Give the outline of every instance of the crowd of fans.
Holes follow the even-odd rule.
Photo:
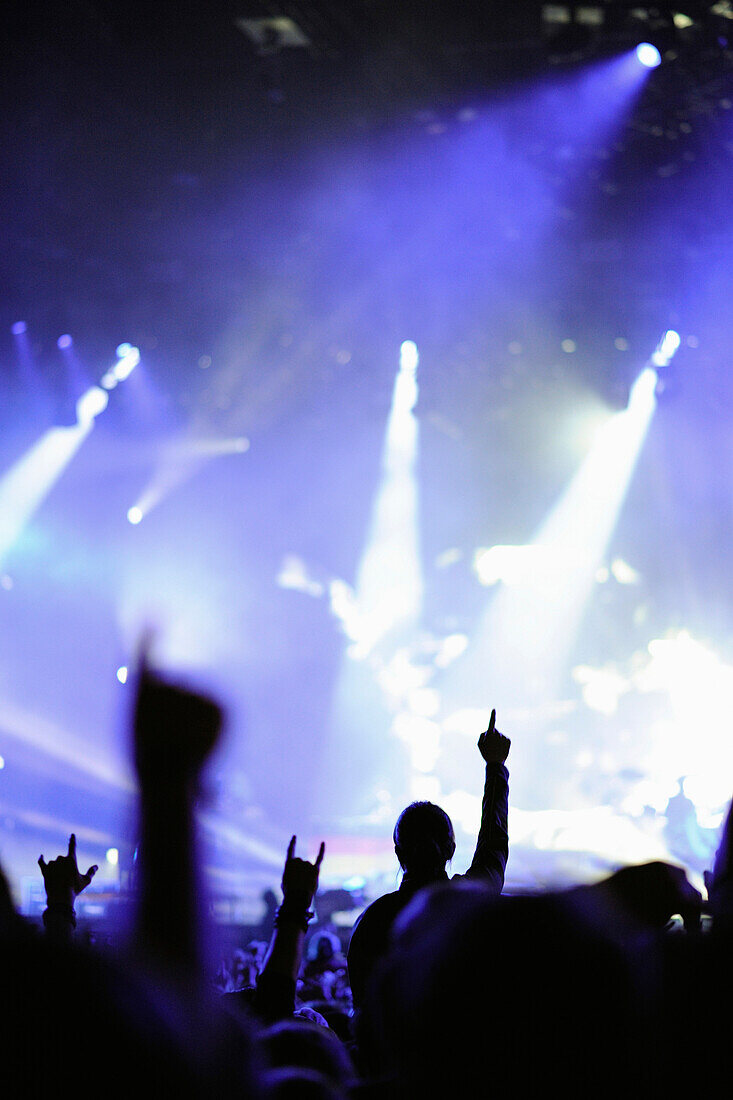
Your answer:
[[[596,884],[524,896],[502,894],[509,847],[507,827],[509,740],[496,729],[494,713],[477,746],[485,767],[481,825],[473,862],[465,875],[447,875],[455,844],[450,818],[432,803],[415,803],[403,812],[394,828],[395,853],[403,872],[400,889],[375,901],[360,917],[347,944],[325,928],[307,936],[325,845],[311,862],[298,854],[294,835],[285,855],[280,902],[269,942],[252,941],[219,966],[212,957],[196,844],[195,807],[201,772],[220,735],[222,714],[216,702],[158,676],[142,656],[131,735],[139,788],[140,872],[136,910],[122,949],[112,953],[76,942],[74,902],[97,871],[78,869],[74,835],[65,854],[39,862],[48,898],[41,929],[16,914],[7,882],[0,876],[0,945],[6,1011],[2,1030],[2,1073],[7,1097],[55,1097],[68,1088],[102,1089],[106,1096],[307,1098],[517,1096],[559,1090],[563,1096],[682,1094],[693,1087],[713,1088],[724,1063],[733,915],[733,859],[728,816],[703,900],[682,869],[662,862],[623,868]]]

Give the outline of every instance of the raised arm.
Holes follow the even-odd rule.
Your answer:
[[[214,699],[169,682],[151,669],[143,646],[134,717],[134,743],[135,765],[140,787],[141,851],[140,893],[136,932],[138,948],[154,963],[181,974],[200,974],[203,969],[203,891],[199,878],[194,811],[202,770],[218,741],[224,714]]]
[[[43,915],[44,926],[49,937],[58,941],[70,939],[76,926],[74,903],[76,898],[91,882],[98,869],[97,865],[91,866],[84,875],[78,870],[76,851],[76,836],[72,833],[69,839],[67,854],[59,856],[47,863],[43,855],[39,856],[38,863],[42,873],[47,900],[47,907]]]
[[[475,853],[467,877],[484,879],[497,894],[502,891],[508,855],[508,770],[505,764],[511,745],[511,741],[495,728],[496,712],[492,710],[488,728],[481,735],[478,742],[479,751],[486,765],[481,821]]]
[[[322,842],[314,864],[295,856],[296,836],[289,843],[282,879],[283,901],[276,913],[274,929],[258,981],[254,1007],[258,1014],[268,1023],[292,1015],[295,1007],[295,986],[301,967],[304,942],[309,920],[313,915],[310,910],[318,885],[319,873],[326,846]]]

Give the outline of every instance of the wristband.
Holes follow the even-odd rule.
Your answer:
[[[275,912],[274,924],[277,929],[282,921],[294,923],[298,925],[303,932],[307,931],[309,921],[315,916],[314,912],[303,908],[302,905],[289,903],[286,899]]]
[[[43,922],[45,927],[47,923],[47,918],[56,916],[63,917],[76,929],[76,915],[73,905],[60,902],[48,902],[45,910],[43,914]]]

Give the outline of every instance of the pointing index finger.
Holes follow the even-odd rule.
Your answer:
[[[489,736],[493,734],[495,729],[496,711],[497,710],[493,709],[492,710],[488,727],[487,732]]]
[[[325,842],[321,842],[318,854],[316,859],[315,866],[316,870],[320,868],[325,852]]]
[[[286,859],[291,860],[294,855],[296,843],[296,835],[293,835],[290,841],[288,846]]]
[[[68,857],[76,860],[76,837],[74,833],[72,833],[69,838],[68,851]]]

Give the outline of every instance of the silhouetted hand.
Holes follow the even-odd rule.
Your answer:
[[[282,882],[284,901],[296,900],[304,904],[306,909],[309,907],[317,890],[320,868],[325,852],[325,843],[321,843],[317,857],[314,864],[294,856],[297,836],[293,836],[288,847]]]
[[[98,869],[97,865],[92,865],[84,875],[80,873],[77,866],[75,834],[71,833],[67,855],[58,857],[47,863],[42,854],[37,861],[42,872],[48,904],[61,904],[73,907],[74,900],[91,882]]]
[[[478,743],[478,747],[482,757],[487,764],[496,763],[503,764],[508,756],[511,744],[510,740],[495,729],[496,712],[493,708],[487,730],[481,734]]]
[[[702,900],[701,894],[690,884],[682,868],[659,861],[623,868],[598,885],[620,909],[622,913],[636,925],[647,930],[662,930],[673,915],[678,914],[682,917],[685,929],[690,932],[699,929]]]
[[[223,723],[223,713],[218,704],[206,696],[166,681],[149,667],[146,644],[142,643],[134,721],[134,744],[136,769],[140,780],[182,777],[195,777],[217,744]]]

